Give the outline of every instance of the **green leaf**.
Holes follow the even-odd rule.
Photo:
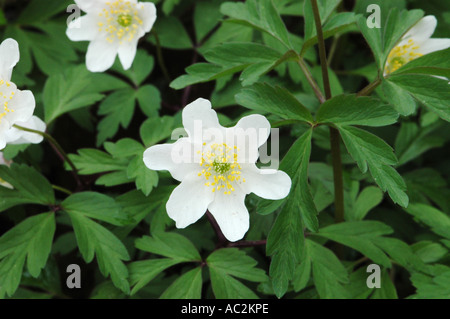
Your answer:
[[[208,266],[215,269],[216,271],[223,272],[229,275],[239,278],[255,282],[263,282],[267,280],[267,277],[264,271],[254,267],[258,264],[252,257],[247,256],[245,252],[236,248],[228,248],[226,249],[220,249],[213,252],[212,254],[208,256],[207,261]]]
[[[144,163],[143,158],[143,151],[140,154],[134,157],[131,161],[127,169],[127,177],[131,179],[135,179],[136,188],[144,193],[144,195],[148,196],[155,186],[156,187],[158,184],[159,178],[158,173],[154,171],[147,168]]]
[[[430,276],[419,273],[412,273],[411,280],[413,284],[417,289],[416,294],[411,297],[417,299],[450,299],[450,267],[444,267],[439,273],[434,276]]]
[[[337,34],[340,34],[354,29],[356,25],[356,15],[352,12],[345,12],[334,15],[323,27],[323,36],[325,40]],[[302,57],[307,54],[308,50],[314,45],[318,43],[315,27],[309,32],[312,32],[310,37],[305,37],[306,40],[303,45],[300,55]],[[314,26],[314,21],[308,21],[310,18],[314,19],[312,12],[305,16],[305,23],[310,23]],[[309,30],[311,26],[307,26],[307,30]],[[332,8],[330,5],[326,8]],[[306,3],[309,1],[305,1],[305,5]]]
[[[149,147],[158,143],[159,142],[168,138],[171,136],[174,125],[174,117],[165,116],[163,117],[155,117],[147,119],[140,127],[140,135],[145,147]]]
[[[148,85],[141,86],[138,90],[136,94],[136,98],[141,109],[144,114],[149,117],[157,117],[160,109],[162,100],[161,99],[161,95],[159,90],[155,86],[147,84]]]
[[[242,89],[235,97],[236,101],[241,105],[250,109],[271,114],[275,114],[284,119],[302,121],[312,123],[313,119],[311,114],[306,107],[301,104],[289,91],[281,87],[275,87],[265,83],[264,84],[258,83],[250,87]]]
[[[442,136],[442,122],[440,122],[436,125],[432,125],[422,128],[412,122],[403,122],[395,142],[395,148],[399,158],[399,165],[403,165],[411,161],[420,157],[424,153],[434,148],[442,147],[446,142],[446,137]]]
[[[4,165],[0,165],[0,179],[7,182],[12,185],[15,189],[9,189],[4,187],[0,187],[0,212],[17,205],[24,204],[38,204],[46,206],[55,204],[54,192],[51,185],[44,176],[37,172],[34,168],[23,165],[19,165],[13,163],[10,168]]]
[[[346,125],[379,126],[386,126],[395,123],[398,117],[398,113],[389,105],[384,104],[381,100],[369,97],[358,97],[353,94],[351,95],[342,95],[336,96],[322,104],[317,114],[317,122],[322,123],[333,123],[337,125]]]
[[[293,49],[289,39],[288,32],[284,23],[273,4],[272,0],[249,0],[244,3],[239,3],[227,2],[221,5],[221,12],[225,15],[229,16],[231,19],[227,21],[253,27],[257,30],[267,33],[279,41],[288,49]]]
[[[272,258],[269,272],[275,294],[280,298],[286,293],[289,283],[293,278],[296,264],[301,260],[304,247],[304,238],[303,225],[300,211],[297,207],[301,204],[299,196],[302,190],[300,186],[296,186],[292,191],[285,205],[279,214],[268,236],[266,248],[266,254]]]
[[[395,169],[390,166],[397,164],[397,159],[393,152],[392,148],[382,140],[376,136],[366,131],[350,126],[337,126],[348,151],[364,174],[369,167],[371,174],[375,181],[383,191],[388,192],[392,200],[403,207],[407,207],[409,199],[405,192],[406,188],[405,182]]]
[[[295,205],[295,210],[298,206],[302,222],[309,229],[314,232],[318,230],[317,210],[315,206],[308,182],[308,169],[311,150],[311,145],[312,131],[308,130],[295,142],[283,159],[280,165],[280,170],[284,171],[291,177],[292,185],[298,185],[299,189],[293,188],[291,191],[291,195],[286,199],[275,201],[260,200],[260,205],[262,209],[257,211],[261,214],[270,214],[291,198],[296,201],[298,201]]]
[[[405,90],[396,84],[385,79],[382,83],[382,89],[384,94],[386,98],[389,102],[394,108],[399,113],[404,116],[408,116],[414,113],[416,109],[417,104],[413,97]]]
[[[33,277],[37,278],[46,264],[51,250],[53,238],[56,226],[54,215],[53,213],[44,213],[27,218],[19,224],[14,227],[0,237],[0,299],[4,298],[5,294],[12,296],[18,287],[22,276],[23,267],[26,258],[28,271]]]
[[[112,69],[117,72],[127,77],[133,83],[135,87],[139,87],[145,79],[149,76],[152,71],[154,67],[154,58],[145,51],[143,50],[138,50],[134,59],[133,64],[130,69],[126,70],[125,71],[117,59]]]
[[[220,7],[221,1],[209,1],[201,1],[196,3],[194,14],[194,23],[196,38],[197,43],[200,43],[208,33],[214,29],[214,28],[222,18],[222,14],[220,12]]]
[[[384,235],[392,233],[394,231],[389,227],[381,222],[373,221],[358,221],[354,222],[345,222],[328,226],[320,230],[316,235],[327,238],[353,248],[353,249],[357,250],[376,263],[387,267],[391,267],[391,263],[389,259],[382,250],[377,247],[374,243],[375,239]]]
[[[408,75],[403,75],[390,76],[389,80],[410,93],[417,100],[424,105],[431,111],[435,113],[448,122],[450,122],[450,108],[448,107],[450,104],[450,93],[448,80],[438,78],[426,75]]]
[[[158,18],[153,28],[152,32],[157,34],[161,46],[165,48],[180,50],[188,49],[192,49],[193,45],[188,33],[179,19],[172,15],[165,17],[158,17]],[[156,45],[155,37],[153,33],[148,38],[152,43]]]
[[[115,158],[125,158],[132,157],[138,155],[144,151],[144,148],[141,143],[137,142],[137,141],[130,138],[125,138],[120,140],[115,143],[110,142],[106,142],[104,145],[105,149]]]
[[[206,260],[210,272],[212,287],[214,294],[217,299],[254,299],[258,298],[255,293],[233,277],[235,277],[255,282],[263,282],[268,279],[263,270],[255,268],[257,262],[252,258],[246,255],[245,252],[241,251],[236,248],[227,248],[214,251]]]
[[[424,264],[410,246],[404,242],[396,238],[382,237],[378,237],[373,240],[375,244],[389,255],[391,259],[409,271],[424,271]]]
[[[127,250],[122,242],[112,233],[104,227],[88,218],[86,215],[76,212],[72,212],[68,211],[75,233],[79,249],[85,261],[90,264],[96,254],[99,269],[105,277],[110,275],[115,286],[128,295],[130,289],[128,279],[128,270],[123,261],[128,261],[130,258]]]
[[[446,214],[440,211],[435,208],[428,205],[416,203],[410,205],[404,210],[416,218],[423,223],[430,227],[433,232],[450,240],[450,217]]]
[[[101,145],[106,140],[114,136],[118,131],[120,126],[127,129],[133,117],[136,103],[136,91],[131,88],[123,88],[125,89],[118,90],[114,92],[105,99],[103,101],[100,105],[98,113],[100,115],[106,115],[100,122],[98,125],[98,130],[97,145]]]
[[[195,246],[185,237],[176,233],[155,232],[152,237],[148,236],[144,236],[141,238],[136,240],[135,244],[138,249],[173,259],[178,262],[185,262],[200,261],[201,258]]]
[[[349,221],[359,221],[364,219],[368,212],[377,206],[382,202],[383,198],[383,194],[379,188],[371,186],[364,189],[359,195],[354,205],[352,210],[350,212],[346,211],[346,216]]]
[[[420,74],[440,76],[450,78],[450,48],[438,51],[426,54],[419,58],[407,63],[391,75],[408,74]]]
[[[182,275],[173,282],[164,292],[159,299],[201,299],[202,285],[202,267],[198,267],[189,271]]]
[[[49,77],[44,87],[43,98],[45,113],[45,122],[48,124],[65,113],[84,107],[89,106],[97,102],[103,98],[103,95],[98,93],[100,91],[92,92],[92,89],[96,87],[94,83],[94,78],[86,69],[84,65],[67,69],[63,72],[54,74]]]
[[[371,296],[370,298],[373,299],[398,299],[396,288],[394,284],[391,279],[389,272],[385,269],[384,268],[381,272],[380,285],[381,285],[379,289],[377,288]]]
[[[70,154],[69,157],[74,163],[80,174],[84,175],[88,175],[100,173],[120,170],[124,170],[128,165],[128,160],[124,159],[115,159],[110,155],[102,151],[94,149],[78,149],[78,154],[80,155]]]
[[[114,199],[106,195],[94,192],[80,192],[72,195],[65,199],[61,204],[62,207],[66,212],[80,214],[88,217],[107,222],[114,225],[120,226],[128,224],[130,220],[127,214],[122,210],[121,206],[116,203]]]
[[[311,259],[314,282],[317,290],[321,298],[326,299],[342,299],[349,298],[349,295],[347,291],[342,285],[348,283],[348,275],[347,271],[339,260],[330,250],[311,240],[307,239],[305,241],[307,254],[307,258]]]
[[[265,45],[254,43],[224,43],[209,50],[204,53],[205,58],[209,63],[199,63],[189,66],[186,70],[187,75],[183,75],[171,82],[170,86],[175,89],[180,89],[193,84],[207,82],[231,75],[238,72],[244,71],[241,75],[240,80],[243,81],[243,85],[250,85],[257,81],[259,77],[268,72],[284,61],[295,59],[296,55],[294,51],[290,51],[284,55],[277,51]]]
[[[33,0],[22,10],[20,15],[17,20],[17,23],[22,24],[29,24],[33,23],[42,22],[46,20],[54,15],[58,13],[64,12],[71,3],[71,1],[67,0],[62,0],[57,2],[50,0]]]
[[[178,260],[168,259],[152,259],[150,260],[146,260],[133,262],[129,264],[130,283],[133,288],[131,291],[131,295],[133,295],[145,286],[159,274],[168,268],[178,263]]]

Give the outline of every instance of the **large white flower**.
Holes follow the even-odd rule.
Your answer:
[[[434,16],[430,15],[424,17],[417,23],[405,34],[397,45],[391,51],[389,55],[385,66],[384,75],[385,76],[397,70],[407,63],[426,54],[446,49],[450,47],[450,39],[446,38],[437,38],[433,39],[431,38],[437,26],[437,20]]]
[[[42,142],[42,137],[36,134],[27,133],[16,128],[12,125],[20,125],[32,129],[41,131],[45,130],[45,124],[39,119],[33,115],[35,107],[35,100],[32,92],[27,90],[23,91],[17,89],[17,87],[11,80],[12,70],[19,60],[20,56],[18,44],[14,39],[5,39],[0,46],[0,151],[8,144],[37,143]]]
[[[274,200],[286,197],[290,191],[291,183],[290,177],[284,172],[272,169],[259,169],[255,164],[259,156],[258,148],[265,143],[270,133],[270,124],[264,116],[258,115],[252,115],[242,118],[234,127],[228,128],[222,127],[219,123],[218,118],[209,101],[204,99],[198,99],[184,108],[182,115],[183,125],[188,137],[182,137],[172,144],[167,144],[152,146],[144,152],[144,162],[147,167],[154,170],[168,170],[174,178],[181,182],[172,193],[166,205],[167,213],[176,223],[176,228],[184,228],[200,219],[208,209],[211,212],[228,241],[236,241],[242,239],[249,228],[249,214],[244,202],[246,195],[252,193],[264,198]]]
[[[0,165],[4,165],[8,166],[12,163],[11,162],[6,160],[3,155],[3,152],[0,152]],[[13,189],[13,186],[7,182],[0,178],[0,186],[5,187],[11,189]]]
[[[79,8],[88,14],[72,21],[69,25],[66,34],[73,41],[90,41],[88,48],[86,59],[87,68],[92,72],[103,72],[110,68],[114,63],[117,54],[125,70],[130,68],[136,55],[138,40],[150,31],[156,19],[156,8],[154,4],[150,2],[137,2],[137,0],[74,0]]]

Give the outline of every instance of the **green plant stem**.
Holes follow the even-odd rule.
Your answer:
[[[383,81],[379,78],[378,78],[373,82],[371,83],[360,91],[360,92],[357,93],[357,96],[369,96],[382,82]]]
[[[51,145],[55,151],[62,160],[67,162],[71,168],[75,179],[78,185],[78,186],[82,185],[81,181],[77,173],[77,171],[76,167],[62,148],[59,144],[52,136],[47,133],[40,131],[31,129],[17,125],[12,126],[16,128],[23,131],[37,134],[43,137],[47,140],[48,140]]]
[[[72,195],[72,193],[69,189],[68,191],[67,189],[60,186],[54,185],[52,185],[52,188],[55,190],[59,191],[68,195]]]
[[[159,38],[159,37],[155,31],[150,32],[152,33],[155,38],[157,53],[157,55],[158,63],[162,71],[164,76],[168,82],[171,82],[171,78],[165,64],[162,52],[161,44]]]
[[[324,103],[326,100],[323,94],[318,85],[311,74],[307,65],[303,58],[299,57],[298,58],[298,63],[307,80],[314,92],[316,96],[320,103]]]
[[[335,202],[335,221],[338,223],[344,221],[344,200],[343,181],[342,164],[340,148],[340,134],[338,130],[330,126],[330,135],[331,151],[333,167]],[[318,43],[320,60],[322,72],[323,82],[325,93],[325,97],[328,101],[332,96],[331,87],[330,85],[328,69],[327,57],[320,15],[318,7],[317,0],[311,0],[317,32]],[[340,248],[337,249],[338,256],[342,257]]]

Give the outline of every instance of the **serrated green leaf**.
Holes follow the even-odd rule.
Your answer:
[[[160,297],[160,299],[201,299],[202,285],[202,267],[198,267],[194,269],[189,271],[182,275],[173,282],[164,292]]]
[[[358,97],[355,95],[338,95],[322,104],[317,114],[317,121],[320,123],[333,123],[337,125],[346,125],[379,126],[386,126],[395,123],[398,117],[398,113],[390,106],[375,98],[367,97]]]
[[[68,211],[75,233],[79,249],[85,261],[90,264],[96,254],[99,269],[105,277],[110,275],[115,286],[128,295],[130,290],[128,279],[128,270],[123,261],[128,261],[130,258],[127,250],[122,242],[108,230],[99,224],[90,219],[83,214]]]
[[[176,233],[172,233],[156,232],[152,237],[146,236],[136,240],[135,244],[138,249],[173,259],[179,262],[201,261],[201,258],[195,246],[185,237]]]
[[[104,194],[93,192],[80,192],[72,195],[65,199],[61,204],[62,207],[66,212],[80,214],[95,219],[107,222],[114,225],[119,226],[125,225],[131,222],[129,216],[122,210],[121,206],[116,203],[114,199]]]
[[[284,119],[302,121],[312,123],[313,119],[311,114],[306,107],[301,104],[289,91],[281,87],[274,87],[268,84],[263,84],[257,83],[250,87],[242,89],[235,97],[237,102],[241,105],[250,109],[275,114]]]
[[[33,277],[37,278],[46,264],[51,248],[56,225],[53,213],[46,213],[33,216],[26,219],[4,234],[0,239],[0,298],[4,298],[5,294],[12,296],[18,287],[22,276],[23,268],[26,258],[28,270]]]

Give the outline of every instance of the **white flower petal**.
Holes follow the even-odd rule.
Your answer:
[[[75,0],[75,2],[79,8],[85,12],[89,12],[94,10],[101,6],[104,6],[107,2],[111,2],[111,0]]]
[[[182,114],[182,119],[183,125],[189,136],[196,141],[202,142],[202,137],[201,135],[203,130],[212,129],[225,130],[219,123],[218,119],[217,114],[212,108],[210,101],[202,98],[199,98],[185,107]]]
[[[417,51],[417,52],[422,54],[424,55],[437,51],[444,50],[450,47],[450,39],[447,38],[443,39],[436,38],[434,39],[429,39],[421,45]]]
[[[22,91],[16,90],[13,98],[9,103],[8,107],[15,112],[7,113],[8,120],[11,124],[15,124],[17,122],[26,122],[32,117],[36,104],[34,96],[32,92],[28,90]]]
[[[249,214],[245,204],[245,194],[241,189],[237,189],[228,195],[223,194],[223,192],[216,193],[214,200],[208,207],[209,210],[214,217],[227,240],[234,242],[243,238],[249,228]]]
[[[199,177],[195,173],[187,176],[180,185],[175,188],[170,197],[166,205],[167,212],[170,218],[174,220],[177,228],[184,228],[193,223],[194,223],[204,215],[209,205],[214,198],[214,194],[212,193],[210,188],[204,185],[204,179]]]
[[[0,78],[5,81],[10,81],[12,73],[14,67],[20,59],[20,53],[18,44],[16,40],[9,38],[1,42],[0,49]]]
[[[239,163],[255,163],[259,156],[258,150],[267,140],[270,134],[271,127],[269,122],[263,115],[254,114],[243,118],[237,123],[235,127],[227,129],[227,137],[230,131],[234,135],[233,139],[239,149],[238,153]]]
[[[263,116],[258,114],[254,114],[245,117],[240,120],[233,129],[241,129],[251,134],[256,134],[257,138],[257,148],[264,144],[267,140],[270,134],[271,125],[269,121]]]
[[[144,153],[143,159],[145,164],[149,169],[156,170],[166,170],[170,172],[173,178],[177,179],[178,181],[182,181],[186,176],[193,172],[198,173],[201,169],[200,160],[195,161],[194,158],[195,151],[192,144],[188,138],[182,138],[171,144],[163,144],[150,147]]]
[[[248,193],[253,193],[262,198],[273,200],[278,200],[284,198],[289,194],[292,182],[289,176],[285,172],[271,169],[258,169],[255,165],[249,164],[243,166],[242,173],[242,178],[246,179],[240,186]]]
[[[3,119],[0,119],[0,150],[4,149],[6,146],[7,142],[6,137],[6,133],[10,128],[10,124],[5,118],[1,118]]]
[[[92,72],[103,72],[110,68],[114,63],[118,50],[118,43],[116,42],[110,43],[105,39],[98,38],[90,42],[87,53],[86,57],[86,61],[87,69]]]
[[[145,32],[149,32],[152,28],[156,20],[157,16],[157,11],[155,6],[154,3],[148,2],[145,3],[139,3],[139,5],[143,7],[142,8],[140,12],[140,16],[141,16],[143,22],[143,26],[142,26]]]
[[[413,39],[417,43],[419,44],[427,40],[431,37],[435,30],[437,25],[437,20],[435,16],[430,15],[424,17],[420,20],[402,37],[402,41],[406,43],[409,39]]]
[[[127,70],[132,66],[134,59],[136,55],[138,42],[139,39],[136,36],[136,38],[131,41],[132,42],[126,41],[120,45],[118,51],[118,55],[121,63],[125,71],[126,70]]]
[[[35,133],[24,131],[13,127],[5,133],[6,139],[8,144],[40,144],[43,140],[43,136]],[[15,124],[29,129],[36,130],[41,132],[45,132],[46,128],[46,124],[41,119],[36,116],[32,116],[28,121],[24,122],[19,122]]]
[[[67,37],[72,41],[90,41],[95,39],[98,33],[98,28],[96,20],[93,16],[88,14],[74,20],[70,22],[66,31]]]

